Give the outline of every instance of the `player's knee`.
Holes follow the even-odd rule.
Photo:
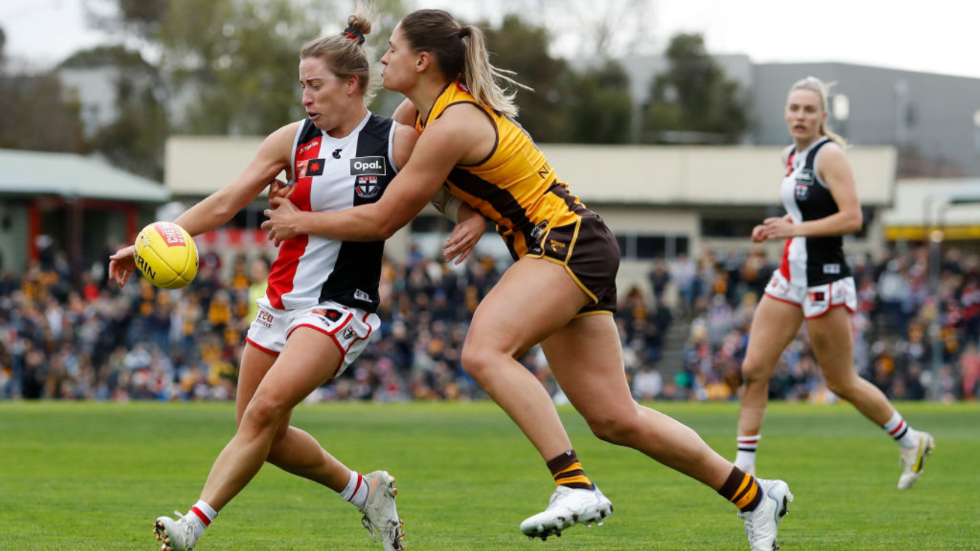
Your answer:
[[[602,440],[616,445],[629,446],[635,439],[640,430],[639,420],[637,416],[622,414],[608,413],[590,417],[587,421],[591,430],[596,437]]]
[[[769,377],[768,370],[758,362],[747,359],[742,362],[741,373],[743,384],[754,384],[765,381],[768,381]]]
[[[492,368],[492,360],[493,354],[479,346],[467,343],[463,348],[460,360],[465,371],[478,382],[483,381],[488,375]]]
[[[841,376],[839,377],[825,377],[825,382],[828,389],[835,394],[846,399],[851,395],[857,384],[857,376]]]
[[[257,432],[268,432],[273,435],[278,428],[287,411],[284,405],[280,403],[276,400],[265,396],[256,395],[249,404],[242,419],[239,430],[247,430]]]

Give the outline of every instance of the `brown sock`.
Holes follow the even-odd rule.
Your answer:
[[[758,483],[754,477],[742,471],[736,467],[733,467],[732,471],[725,483],[717,492],[734,504],[743,512],[753,511],[761,502],[763,495]]]
[[[593,489],[594,486],[591,480],[585,475],[584,470],[574,450],[569,450],[548,461],[547,465],[553,476],[557,485],[580,489]]]

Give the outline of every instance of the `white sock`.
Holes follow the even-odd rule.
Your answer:
[[[745,472],[750,473],[754,472],[755,468],[756,455],[758,444],[761,439],[761,434],[747,436],[737,436],[737,453],[735,462],[735,466]]]
[[[899,443],[900,447],[904,450],[915,448],[918,446],[918,436],[916,431],[912,429],[899,413],[895,411],[892,417],[882,427],[891,437]]]
[[[195,535],[199,538],[203,532],[210,524],[218,514],[211,506],[202,500],[199,500],[184,517],[192,521],[195,528]]]
[[[363,507],[368,496],[368,488],[361,475],[355,471],[351,471],[350,479],[346,487],[340,494],[342,498],[360,508]]]

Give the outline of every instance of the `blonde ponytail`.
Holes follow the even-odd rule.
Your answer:
[[[486,47],[483,33],[479,28],[472,26],[463,26],[460,32],[465,52],[463,78],[472,95],[480,102],[505,115],[513,117],[517,115],[518,109],[514,102],[516,91],[506,92],[497,83],[498,79],[516,87],[532,91],[532,89],[516,81],[510,77],[514,72],[496,68],[490,62]]]

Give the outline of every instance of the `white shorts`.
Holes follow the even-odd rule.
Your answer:
[[[334,377],[339,376],[363,351],[367,344],[370,336],[380,328],[380,320],[378,316],[360,309],[348,307],[331,301],[327,301],[311,307],[292,310],[273,309],[265,296],[257,301],[258,311],[249,329],[246,339],[248,343],[265,352],[277,355],[281,352],[290,334],[299,327],[309,327],[330,337],[338,347],[343,357],[342,364]]]
[[[792,284],[778,269],[773,275],[765,290],[765,294],[776,300],[796,305],[802,308],[805,318],[810,319],[820,317],[826,314],[831,307],[843,305],[852,313],[856,312],[857,304],[856,286],[853,277],[847,277],[827,284],[808,287]]]

